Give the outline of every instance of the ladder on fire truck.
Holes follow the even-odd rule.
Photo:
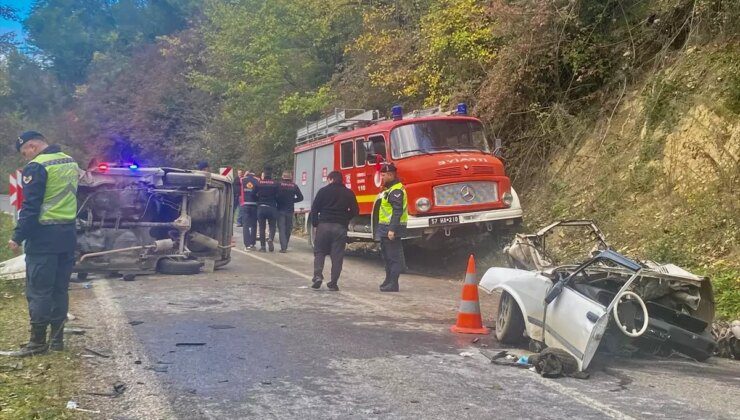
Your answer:
[[[335,134],[362,126],[367,126],[380,121],[379,110],[349,109],[342,109],[336,108],[334,113],[328,117],[318,121],[311,122],[307,122],[305,127],[297,130],[297,134],[296,143],[300,145]]]

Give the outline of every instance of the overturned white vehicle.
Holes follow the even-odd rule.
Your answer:
[[[639,350],[654,353],[677,351],[698,360],[705,360],[713,354],[715,346],[710,330],[714,315],[714,298],[709,280],[690,273],[672,264],[661,265],[651,262],[636,262],[610,249],[603,235],[590,220],[556,222],[531,235],[518,235],[505,251],[514,268],[491,267],[482,277],[478,288],[488,293],[500,290],[501,296],[496,323],[496,338],[505,343],[516,344],[528,336],[535,348],[552,347],[563,349],[576,358],[580,370],[588,368],[598,349],[617,354],[630,354]],[[555,265],[546,247],[547,238],[558,228],[586,229],[596,244],[589,258],[580,264]]]
[[[97,168],[84,172],[79,179],[77,226],[77,261],[74,269],[82,280],[90,273],[119,273],[127,280],[138,274],[158,272],[168,274],[193,274],[199,272],[204,264],[212,268],[223,266],[230,261],[233,212],[232,179],[215,174],[171,168],[141,168],[134,164],[116,166],[101,164]]]

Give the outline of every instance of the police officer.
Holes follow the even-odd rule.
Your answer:
[[[296,184],[292,182],[292,173],[289,171],[284,171],[278,188],[277,203],[277,222],[280,239],[280,253],[287,253],[288,244],[293,228],[293,220],[295,203],[302,201],[304,198],[300,190]]]
[[[376,231],[376,239],[380,240],[382,254],[385,262],[386,270],[385,280],[380,286],[380,292],[399,292],[398,280],[403,268],[404,263],[402,242],[401,240],[405,232],[408,217],[407,196],[402,183],[398,180],[396,166],[389,162],[381,167],[381,175],[385,188],[383,192],[379,212],[379,225]]]
[[[243,193],[243,239],[246,250],[254,250],[256,243],[257,225],[258,221],[257,214],[257,195],[256,191],[259,181],[253,171],[248,171],[242,181]]]
[[[63,351],[63,329],[68,311],[68,287],[75,260],[74,254],[76,243],[75,223],[77,208],[78,165],[71,157],[61,152],[60,146],[49,145],[40,133],[27,130],[16,139],[16,148],[29,163],[23,169],[24,198],[18,221],[12,238],[7,244],[16,253],[24,241],[26,258],[26,293],[29,309],[31,328],[31,340],[13,355],[22,357],[46,352],[48,348],[54,351]],[[50,325],[50,342],[47,348],[47,329]]]
[[[276,231],[277,207],[277,203],[278,183],[272,179],[272,173],[270,168],[265,168],[262,174],[262,178],[257,185],[256,193],[257,197],[257,215],[259,224],[260,238],[260,252],[266,252],[265,243],[266,241],[270,252],[274,252],[274,239]],[[269,238],[266,237],[266,228],[269,224]]]

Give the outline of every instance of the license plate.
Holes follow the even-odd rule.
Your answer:
[[[429,219],[429,226],[445,225],[458,224],[460,223],[460,216],[456,215],[454,216],[449,216],[433,217]]]

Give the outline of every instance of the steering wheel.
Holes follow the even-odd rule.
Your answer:
[[[645,304],[641,297],[632,291],[625,290],[618,295],[615,300],[615,304],[613,307],[613,315],[617,325],[623,333],[629,337],[636,338],[644,334],[647,329],[648,323],[648,312]],[[623,324],[619,319],[618,310],[620,304],[623,298],[626,300],[635,300],[641,308],[643,313],[643,327],[638,331],[632,327],[632,331],[629,331],[628,327]]]

